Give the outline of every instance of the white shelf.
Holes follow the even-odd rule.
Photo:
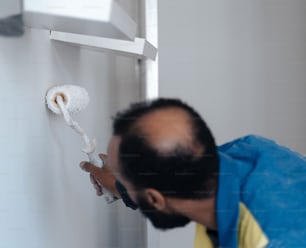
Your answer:
[[[70,44],[88,48],[93,49],[109,52],[115,53],[119,55],[128,56],[134,57],[142,59],[147,58],[155,60],[157,52],[157,49],[150,43],[146,39],[137,38],[133,41],[104,38],[92,36],[75,34],[55,31],[51,31],[50,38],[51,40],[68,43]]]
[[[10,16],[15,15],[21,14],[21,1],[17,0],[1,0],[0,7],[0,19],[6,18]]]
[[[125,11],[113,0],[33,0],[24,0],[23,4],[25,25],[34,28],[40,28],[57,31],[81,34],[97,36],[118,39],[125,39],[134,40],[136,33],[137,25]]]

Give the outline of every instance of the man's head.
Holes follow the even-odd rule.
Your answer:
[[[195,200],[211,198],[215,195],[217,186],[218,158],[214,138],[202,118],[189,106],[179,100],[171,99],[159,99],[154,101],[134,104],[127,110],[117,114],[114,121],[113,130],[113,137],[109,148],[110,161],[113,171],[118,172],[117,178],[128,190],[131,197],[143,212],[152,222],[155,226],[164,229],[183,225],[189,222],[188,218],[168,212],[166,208],[166,200],[171,198]]]

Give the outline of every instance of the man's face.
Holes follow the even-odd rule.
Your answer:
[[[155,228],[162,229],[169,229],[184,226],[190,222],[190,220],[184,216],[175,214],[167,213],[158,210],[153,206],[152,206],[142,194],[136,190],[132,183],[126,180],[121,173],[119,162],[119,150],[120,138],[115,136],[111,140],[109,147],[108,154],[108,165],[111,170],[116,178],[127,190],[128,194],[131,199],[139,208],[143,215],[149,219]]]

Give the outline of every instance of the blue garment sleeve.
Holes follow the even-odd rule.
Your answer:
[[[132,201],[127,192],[126,188],[118,181],[116,181],[116,187],[118,191],[121,196],[122,199],[126,206],[134,210],[136,210],[138,208],[136,204]]]

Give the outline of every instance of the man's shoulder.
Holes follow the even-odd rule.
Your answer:
[[[259,142],[270,143],[274,143],[276,142],[271,139],[267,138],[260,135],[254,134],[247,134],[249,135],[242,136],[235,139],[224,144],[235,142],[234,143],[244,142],[248,143]]]
[[[228,150],[232,148],[240,148],[247,149],[251,147],[257,147],[259,148],[265,146],[277,146],[277,144],[272,140],[259,135],[251,134],[248,135],[240,137],[228,142],[218,146],[218,148],[220,151],[224,151]]]

